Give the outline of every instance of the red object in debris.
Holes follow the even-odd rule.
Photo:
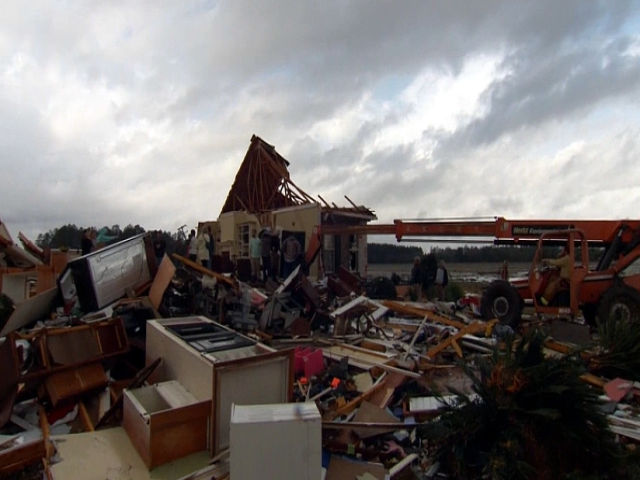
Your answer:
[[[456,305],[460,308],[470,307],[469,308],[475,316],[481,316],[481,295],[477,294],[466,294],[458,300]]]
[[[303,376],[303,377],[300,378],[299,381],[301,385],[305,385],[308,384],[308,378]]]
[[[331,384],[330,384],[333,389],[335,389],[339,386],[341,381],[339,378],[335,377],[334,377],[331,382]]]
[[[633,388],[633,381],[620,378],[615,378],[617,379],[612,380],[604,385],[605,392],[610,399],[615,402],[619,402],[624,399],[627,395]]]
[[[296,374],[304,374],[305,377],[310,378],[324,371],[325,369],[323,353],[321,349],[317,349],[296,347],[294,351],[294,370]]]
[[[304,363],[304,374],[308,379],[324,371],[325,367],[323,353],[321,349],[317,349],[312,351],[303,359]]]
[[[304,371],[304,358],[308,355],[313,351],[311,348],[296,347],[294,350],[294,371],[297,375]]]

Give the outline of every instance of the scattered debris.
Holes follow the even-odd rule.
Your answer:
[[[487,473],[504,461],[515,468],[537,467],[539,479],[562,471],[558,456],[533,434],[542,430],[533,422],[514,434],[521,443],[499,440],[497,461],[493,465],[485,445],[498,437],[496,418],[491,408],[523,402],[512,416],[499,419],[506,430],[522,411],[553,429],[565,424],[563,454],[572,435],[600,435],[633,453],[640,441],[640,333],[635,324],[611,320],[600,324],[597,337],[585,322],[523,314],[523,323],[481,319],[486,307],[476,293],[465,294],[456,301],[409,301],[410,290],[379,279],[369,284],[360,275],[366,268],[360,260],[367,238],[359,233],[375,215],[367,207],[318,204],[290,180],[286,160],[255,135],[218,221],[201,223],[214,231],[216,254],[207,262],[175,254],[156,257],[150,236],[143,233],[84,255],[41,249],[20,233],[21,249],[0,221],[0,444],[0,476],[36,464],[48,478],[69,478],[82,469],[88,478],[150,478],[149,469],[186,480],[237,478],[322,478],[330,480],[456,477]],[[264,246],[262,275],[250,269],[247,244],[252,229],[260,231]],[[569,392],[581,405],[548,404],[560,392]],[[464,437],[464,466],[457,465],[450,449]],[[329,245],[320,255],[320,229]],[[584,417],[564,424],[572,411]],[[546,392],[539,404],[526,402]],[[531,396],[513,398],[521,390]],[[548,383],[534,376],[542,371]],[[490,221],[482,231],[493,232]],[[291,251],[281,252],[285,240]]]

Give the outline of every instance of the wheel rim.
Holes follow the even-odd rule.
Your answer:
[[[632,320],[634,315],[630,306],[625,302],[617,302],[612,305],[610,312],[610,318],[614,319],[617,321],[623,321],[627,322]]]
[[[493,311],[496,317],[500,318],[506,316],[509,311],[509,302],[507,298],[503,296],[495,298],[493,302]]]

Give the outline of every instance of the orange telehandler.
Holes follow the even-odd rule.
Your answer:
[[[423,241],[436,242],[448,239],[471,242],[480,239],[502,245],[537,245],[527,277],[510,281],[496,279],[483,292],[480,310],[486,319],[497,318],[503,323],[515,326],[520,320],[524,304],[531,305],[538,314],[576,317],[581,312],[587,322],[592,323],[597,315],[601,320],[616,319],[640,322],[640,220],[508,220],[500,216],[490,220],[423,220],[411,221],[395,220],[393,224],[342,226],[323,225],[315,230],[317,234],[312,237],[306,259],[309,264],[319,252],[323,234],[394,234],[398,241]],[[543,290],[554,275],[558,275],[557,269],[548,268],[542,252],[553,246],[566,247],[569,254],[569,277],[562,282],[563,288],[547,306],[540,301]],[[589,247],[600,247],[603,252],[596,263],[590,264]]]

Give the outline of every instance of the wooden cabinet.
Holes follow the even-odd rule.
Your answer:
[[[149,364],[159,357],[163,359],[161,366],[156,370],[150,380],[154,382],[176,380],[199,401],[211,401],[209,448],[213,456],[228,447],[231,409],[232,404],[245,405],[279,403],[286,403],[292,398],[293,380],[293,350],[277,351],[211,320],[198,316],[155,320],[147,322],[146,348],[146,363]]]
[[[123,406],[123,425],[136,449],[149,469],[207,448],[208,418],[210,414],[210,401],[199,401],[181,385],[176,380],[124,391]]]

